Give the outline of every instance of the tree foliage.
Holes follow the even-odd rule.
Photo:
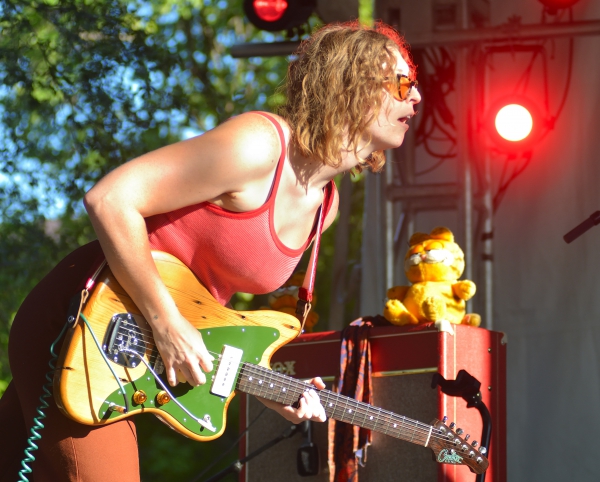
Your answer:
[[[27,269],[20,272],[32,274],[19,290],[5,285],[17,305],[34,282],[66,251],[94,237],[82,213],[81,199],[85,191],[102,176],[118,165],[145,152],[210,128],[228,117],[247,110],[271,108],[278,98],[270,95],[283,78],[286,61],[282,58],[235,60],[228,55],[228,46],[237,42],[250,41],[262,35],[246,24],[242,16],[241,1],[163,0],[128,2],[117,0],[3,0],[0,4],[0,191],[0,218],[7,250],[21,242],[26,254],[28,245],[44,242],[48,263],[40,263],[36,276]],[[44,239],[44,218],[50,214],[59,219],[61,247],[51,238]],[[14,310],[12,306],[2,314],[2,331],[5,335]],[[26,223],[35,240],[28,240],[23,230]]]
[[[279,99],[273,93],[284,77],[286,58],[234,60],[227,51],[232,44],[259,39],[264,35],[250,27],[243,18],[241,0],[153,0],[132,2],[121,0],[0,0],[0,395],[10,379],[7,356],[8,332],[18,306],[40,278],[71,250],[95,237],[80,202],[85,191],[112,168],[145,152],[211,128],[231,116],[252,109],[272,109]],[[178,479],[190,478],[229,444],[232,436],[226,434],[213,444],[191,444],[182,437],[152,426],[153,417],[139,417],[138,423],[144,480],[177,474]],[[150,429],[160,435],[156,438],[147,436]],[[235,420],[228,433],[236,434]]]
[[[96,237],[80,203],[84,192],[111,169],[145,152],[204,131],[241,112],[258,109],[271,110],[283,99],[275,92],[284,77],[287,60],[281,57],[240,60],[231,58],[228,48],[235,43],[272,40],[272,35],[256,31],[243,17],[242,0],[0,0],[0,395],[10,379],[7,352],[8,333],[17,308],[34,285],[68,252]],[[227,447],[236,436],[236,420],[230,420],[228,432],[210,444],[196,444],[153,422],[155,418],[147,416],[137,419],[143,480],[177,476],[178,481],[191,478]],[[325,234],[319,264],[319,312],[326,317],[330,278],[327,272],[335,229]]]
[[[130,2],[119,0],[3,0],[1,8],[0,61],[0,111],[1,131],[0,166],[3,172],[1,218],[17,215],[31,218],[36,213],[45,212],[59,196],[68,215],[80,212],[80,200],[84,191],[115,166],[142,153],[181,139],[183,132],[197,133],[210,128],[232,115],[255,108],[269,108],[278,98],[270,96],[284,75],[285,59],[233,60],[228,53],[228,46],[260,35],[247,25],[242,16],[241,1],[187,0],[157,0]]]

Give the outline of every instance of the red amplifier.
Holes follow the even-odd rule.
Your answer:
[[[373,327],[370,333],[373,379],[374,405],[425,423],[448,416],[448,423],[453,422],[471,436],[469,441],[480,440],[483,428],[480,412],[475,408],[468,408],[465,399],[446,395],[439,388],[431,389],[432,374],[438,372],[447,380],[455,379],[460,369],[465,370],[480,382],[482,398],[490,413],[492,421],[492,435],[488,453],[490,464],[485,476],[486,482],[506,482],[506,341],[503,333],[462,325],[452,325],[452,333],[437,330],[433,327],[401,327],[395,326]],[[380,482],[404,480],[411,481],[474,482],[476,477],[466,466],[439,464],[433,461],[431,450],[373,432],[373,443],[368,449],[367,464],[359,469],[359,480]],[[272,369],[305,380],[319,375],[330,384],[340,372],[340,332],[325,332],[300,336],[274,354],[271,363]],[[240,482],[285,480],[287,482],[307,480],[296,473],[296,452],[302,440],[291,438],[276,445],[247,464],[240,473]],[[274,412],[266,411],[253,426],[242,441],[240,458],[245,457],[279,435],[290,424]],[[313,438],[319,449],[321,471],[311,479],[320,482],[329,482],[327,462],[327,424],[314,423]],[[240,415],[242,429],[252,422],[262,410],[263,406],[253,398],[242,395]]]

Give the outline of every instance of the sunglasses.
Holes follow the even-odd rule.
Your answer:
[[[388,89],[396,100],[402,101],[407,99],[413,87],[415,87],[418,85],[418,81],[414,80],[410,80],[408,76],[403,74],[396,74],[396,83],[387,83]]]

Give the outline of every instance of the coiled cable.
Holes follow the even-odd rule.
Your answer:
[[[35,460],[33,452],[39,448],[34,441],[41,439],[41,435],[39,431],[44,428],[42,421],[47,416],[44,412],[49,406],[47,399],[52,397],[51,389],[53,385],[53,378],[56,366],[55,363],[58,357],[54,350],[56,345],[65,333],[66,329],[69,325],[66,322],[60,333],[50,347],[51,358],[48,363],[50,370],[45,375],[47,382],[43,386],[43,393],[39,398],[40,404],[35,410],[39,415],[34,418],[30,436],[27,441],[27,446],[24,452],[25,456],[21,462],[22,469],[19,472],[19,482],[30,482],[26,474],[32,473],[32,469],[27,465]]]

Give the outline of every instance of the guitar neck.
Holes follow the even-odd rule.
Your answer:
[[[317,390],[328,417],[338,421],[345,422],[378,432],[419,445],[427,446],[435,427],[376,407],[336,393],[329,390]],[[288,405],[296,403],[302,394],[310,387],[304,382],[257,365],[243,363],[236,387],[239,391]]]

